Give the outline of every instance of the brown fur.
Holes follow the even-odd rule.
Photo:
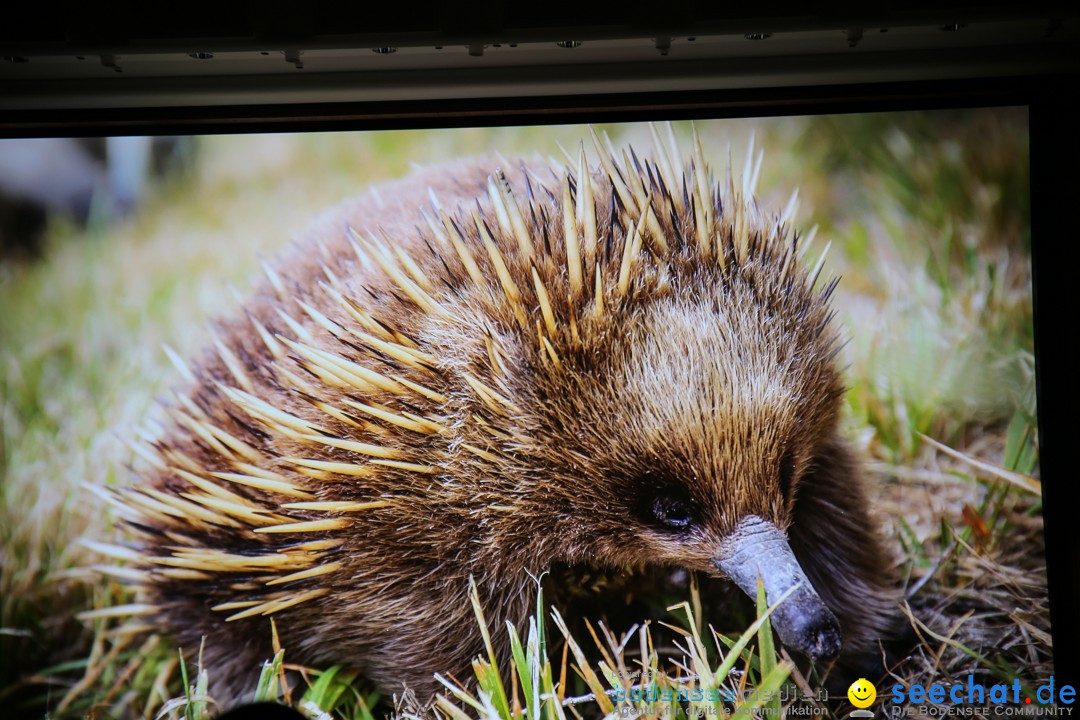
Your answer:
[[[172,409],[176,422],[154,443],[159,460],[125,496],[146,558],[144,600],[157,606],[156,620],[192,652],[205,634],[213,693],[236,697],[254,679],[252,669],[270,655],[268,614],[274,619],[289,661],[317,665],[342,664],[360,671],[388,693],[411,687],[423,701],[436,690],[433,671],[465,678],[482,645],[467,597],[469,577],[475,578],[490,627],[522,621],[536,602],[534,577],[555,563],[615,568],[645,564],[675,566],[716,576],[716,549],[742,516],[757,515],[788,531],[793,550],[843,629],[846,662],[878,654],[878,640],[888,637],[897,595],[856,468],[836,429],[842,389],[828,317],[828,291],[815,291],[806,270],[792,257],[795,239],[727,182],[703,195],[695,184],[700,162],[674,179],[648,160],[630,182],[649,194],[663,243],[612,188],[624,181],[596,171],[592,177],[599,242],[594,254],[583,248],[583,289],[571,292],[563,224],[563,173],[541,164],[508,173],[533,249],[528,260],[511,230],[502,229],[485,187],[494,165],[482,162],[429,169],[364,197],[330,212],[274,266],[281,288],[269,279],[216,335],[235,361],[212,346],[192,368],[196,381]],[[277,336],[427,388],[428,395],[387,379],[390,392],[343,370],[336,375],[282,340],[265,342],[255,323]],[[641,504],[660,489],[684,496],[695,510],[694,527],[675,533],[642,519]],[[418,303],[373,257],[395,245],[419,267],[437,312]],[[428,188],[461,234],[483,277],[475,283],[437,217],[433,233],[418,209],[430,206]],[[225,393],[247,383],[249,393],[319,429],[288,432]],[[478,207],[521,298],[512,301],[471,217]],[[307,496],[286,495],[233,480],[270,469]],[[345,518],[347,527],[292,533],[255,532],[261,526]],[[409,365],[363,339],[371,334],[419,349],[425,358]],[[384,506],[348,512],[281,507],[289,503],[317,501],[383,502]],[[619,291],[625,244],[639,224],[643,231],[623,295]],[[257,554],[267,566],[228,566],[219,555],[192,555],[204,548],[238,557]],[[383,458],[318,440],[319,435],[382,447]],[[325,566],[326,573],[267,586],[278,577]],[[603,312],[595,315],[595,268],[602,278]],[[779,478],[781,464],[791,464],[794,477],[786,494]],[[284,608],[256,605],[274,597],[302,602]],[[699,243],[699,221],[711,220],[708,247]],[[375,320],[365,324],[328,287]],[[546,317],[533,269],[549,299],[552,317]],[[254,607],[256,615],[227,622],[226,617]],[[210,426],[244,443],[229,445]],[[397,272],[410,278],[408,266],[395,258]],[[343,464],[317,467],[291,459]],[[413,425],[393,424],[379,410]],[[350,227],[363,239],[354,249]]]

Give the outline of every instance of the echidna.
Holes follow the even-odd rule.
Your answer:
[[[138,538],[138,551],[114,550],[132,564],[122,574],[140,580],[140,609],[190,649],[206,637],[204,661],[211,669],[215,694],[237,697],[270,651],[269,616],[292,662],[356,668],[387,693],[411,688],[422,701],[436,691],[433,671],[464,677],[482,646],[467,594],[472,577],[491,627],[523,620],[534,606],[535,578],[554,563],[600,567],[671,566],[727,578],[752,595],[761,576],[770,603],[788,593],[772,620],[783,644],[815,659],[839,659],[851,667],[877,656],[892,627],[898,595],[854,460],[836,427],[843,389],[829,304],[835,281],[815,289],[821,267],[806,270],[787,214],[765,215],[750,196],[757,168],[715,184],[696,136],[691,160],[680,160],[674,138],[655,135],[655,155],[642,158],[594,138],[602,165],[590,169],[583,148],[577,161],[506,168],[476,160],[428,169],[336,208],[267,271],[267,278],[197,362],[181,366],[189,386],[168,410],[172,422],[147,450],[141,482],[117,495],[123,516]]]

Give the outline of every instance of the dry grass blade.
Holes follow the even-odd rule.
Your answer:
[[[577,666],[577,670],[593,694],[596,701],[602,711],[606,714],[610,713],[614,710],[615,706],[607,695],[606,690],[581,648],[572,636],[563,618],[557,609],[552,609],[551,614],[557,627],[563,635],[569,649],[574,656]]]
[[[933,447],[956,459],[960,460],[977,469],[991,476],[1002,479],[1027,492],[1037,495],[1041,495],[1041,482],[1036,479],[972,457],[937,441],[922,433],[918,433],[919,437]]]

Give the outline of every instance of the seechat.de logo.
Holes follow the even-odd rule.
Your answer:
[[[1026,710],[1039,711],[1041,706],[1055,705],[1071,714],[1071,706],[1075,702],[1076,692],[1072,685],[1062,684],[1056,687],[1053,675],[1031,695],[1024,691],[1019,680],[1015,679],[1010,683],[999,683],[988,687],[976,682],[970,674],[966,681],[946,686],[938,683],[928,685],[916,684],[906,687],[900,684],[894,685],[891,690],[891,699],[894,704],[909,703],[916,706],[929,706],[954,705],[993,708],[993,715],[1028,714]]]

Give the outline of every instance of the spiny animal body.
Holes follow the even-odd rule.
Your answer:
[[[172,422],[143,447],[142,481],[114,498],[138,539],[138,549],[97,546],[129,562],[119,573],[143,586],[137,608],[194,650],[203,636],[215,694],[237,697],[270,651],[270,617],[292,662],[353,667],[389,693],[411,688],[423,702],[436,690],[433,671],[469,677],[469,663],[483,648],[467,594],[472,577],[491,628],[522,621],[534,606],[535,578],[554,563],[610,568],[668,565],[726,578],[753,594],[760,575],[771,603],[789,593],[773,617],[781,642],[808,656],[854,664],[876,655],[890,632],[897,596],[854,462],[836,428],[842,391],[828,301],[835,283],[814,289],[820,268],[804,269],[788,215],[765,216],[750,197],[758,169],[749,162],[742,181],[713,181],[696,138],[690,160],[682,162],[671,134],[645,159],[594,138],[602,163],[590,170],[586,157],[500,170],[480,161],[430,169],[337,208],[286,253],[236,318],[222,324],[206,354],[182,370],[188,384],[168,410]]]

